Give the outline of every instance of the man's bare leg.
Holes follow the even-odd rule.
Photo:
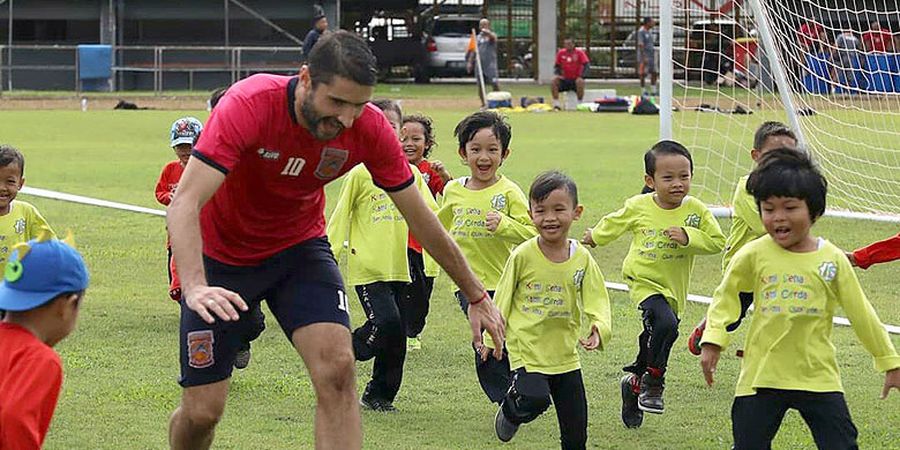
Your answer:
[[[230,379],[226,379],[212,384],[188,387],[183,389],[181,404],[174,412],[170,420],[169,435],[169,442],[171,450],[182,450],[209,449],[213,440],[215,428],[223,413],[229,389]]]

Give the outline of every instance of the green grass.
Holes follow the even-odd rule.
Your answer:
[[[164,228],[162,218],[21,196],[36,205],[58,231],[72,230],[91,270],[92,280],[77,331],[58,346],[66,371],[66,381],[46,445],[47,449],[156,449],[166,447],[167,419],[179,400],[177,351],[178,307],[166,296]],[[5,112],[0,112],[0,136],[26,153],[28,185],[154,207],[153,188],[162,165],[174,156],[166,144],[170,122],[186,113],[206,117],[201,111],[81,112]],[[483,397],[473,371],[466,323],[450,293],[446,276],[438,279],[421,351],[409,354],[403,387],[396,401],[399,414],[364,413],[365,448],[430,449],[497,448],[492,428],[494,409]],[[633,359],[640,325],[636,309],[624,293],[612,292],[614,335],[605,352],[583,353],[584,375],[590,409],[589,444],[592,448],[662,448],[681,449],[726,448],[730,445],[730,406],[739,363],[731,348],[721,362],[715,389],[705,388],[696,358],[687,353],[682,337],[676,344],[670,365],[666,415],[648,417],[642,429],[626,431],[619,419],[618,382],[621,367]],[[575,237],[642,187],[641,154],[657,137],[656,117],[564,113],[513,115],[513,152],[501,170],[525,189],[537,172],[555,167],[567,171],[578,183],[586,214],[571,230]],[[301,361],[272,319],[267,330],[255,344],[250,368],[234,376],[227,411],[216,433],[216,448],[312,448],[314,395]],[[883,380],[850,328],[836,328],[834,336],[850,409],[859,430],[861,448],[900,448],[900,395],[895,391],[887,401],[877,400]],[[883,321],[900,325],[900,264],[888,264],[857,273]],[[844,248],[853,248],[897,233],[897,225],[855,222],[824,218],[813,230]],[[552,411],[522,429],[508,448],[544,449],[557,447],[558,428]],[[466,171],[458,162],[450,131],[466,111],[429,111],[435,119],[438,143],[433,157],[447,162],[456,176]],[[814,448],[811,438],[798,414],[789,413],[775,443],[775,448]],[[691,292],[710,295],[720,278],[720,257],[698,257]],[[593,253],[609,281],[621,281],[620,269],[629,241],[626,237]],[[705,312],[703,305],[690,305],[681,321],[683,337]],[[371,362],[357,365],[358,387],[363,387],[371,371]],[[363,315],[353,300],[352,322],[359,324]],[[335,182],[327,191],[333,201],[339,187]],[[760,117],[743,117],[753,126]]]

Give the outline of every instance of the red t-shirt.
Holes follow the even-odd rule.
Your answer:
[[[392,126],[377,108],[369,103],[351,127],[330,141],[317,141],[310,132],[298,123],[293,109],[297,77],[258,74],[245,79],[232,86],[213,111],[193,152],[193,156],[227,175],[224,182],[201,211],[200,222],[205,254],[223,263],[241,266],[255,265],[284,249],[308,240],[325,236],[325,204],[324,185],[337,178],[357,164],[364,163],[378,186],[387,191],[401,190],[414,182],[413,175]]]
[[[799,29],[798,40],[803,46],[808,47],[819,41],[821,35],[824,31],[824,29],[820,24],[813,22],[808,22],[801,25]]]
[[[25,328],[11,323],[0,323],[0,449],[9,450],[40,449],[48,430],[55,409],[63,378],[61,361],[56,353],[48,346],[39,340]]]
[[[891,33],[885,30],[870,30],[862,33],[862,41],[867,52],[886,52],[893,38]]]
[[[436,198],[438,194],[442,194],[445,184],[444,180],[440,177],[439,173],[434,170],[431,164],[428,160],[422,159],[416,166],[420,171],[433,196]],[[422,247],[410,232],[408,240],[408,247],[419,253],[423,251]]]
[[[892,261],[900,259],[900,234],[890,238],[874,243],[866,247],[860,248],[853,252],[854,259],[860,268],[866,269],[873,264]]]
[[[166,164],[162,171],[155,189],[156,197],[159,203],[168,206],[171,202],[173,195],[184,170],[184,168],[179,159]]]
[[[581,77],[585,64],[589,64],[590,61],[586,54],[583,50],[576,48],[570,53],[566,48],[559,50],[556,56],[555,65],[559,66],[561,70],[563,79],[572,80]]]

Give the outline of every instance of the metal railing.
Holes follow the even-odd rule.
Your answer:
[[[126,90],[145,85],[157,94],[172,88],[168,79],[177,74],[186,75],[188,80],[177,83],[182,89],[194,90],[197,76],[203,74],[217,74],[231,84],[252,73],[263,72],[288,73],[298,71],[302,57],[302,49],[295,47],[262,47],[246,46],[236,47],[214,46],[114,46],[113,53],[112,75],[110,82],[110,90]],[[11,91],[27,85],[27,89],[54,89],[59,86],[80,92],[83,86],[79,73],[78,45],[14,45],[0,47],[0,90]],[[36,78],[49,80],[44,87],[34,87]],[[143,82],[129,81],[129,77],[142,78]]]

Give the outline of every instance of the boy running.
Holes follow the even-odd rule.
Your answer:
[[[748,332],[731,414],[735,450],[769,448],[788,409],[797,409],[809,427],[818,448],[848,449],[857,447],[857,433],[845,401],[831,336],[834,312],[839,307],[843,310],[864,347],[875,357],[875,369],[886,373],[882,399],[894,388],[900,389],[900,359],[874,310],[868,301],[844,253],[832,244],[810,234],[810,228],[825,211],[827,182],[805,154],[787,148],[774,150],[764,156],[748,179],[747,188],[758,204],[762,221],[768,235],[746,245],[734,256],[708,310],[708,323],[702,338],[701,364],[707,383],[711,386],[721,350],[729,344],[732,335],[726,328],[742,314],[738,293],[753,292],[756,308]]]
[[[679,317],[685,306],[694,256],[720,253],[726,240],[717,222],[707,207],[698,199],[689,196],[693,170],[692,157],[685,147],[675,141],[660,141],[645,154],[645,184],[654,189],[654,193],[637,195],[627,200],[623,208],[602,218],[595,228],[585,231],[583,243],[592,246],[608,244],[629,230],[633,236],[629,252],[623,263],[623,275],[629,287],[630,295],[642,312],[644,330],[638,338],[639,351],[635,362],[623,369],[627,373],[619,383],[623,398],[622,419],[627,428],[636,428],[642,424],[644,411],[661,415],[664,411],[663,393],[665,386],[665,373],[670,351],[678,335]]]
[[[587,441],[588,408],[577,348],[578,344],[588,351],[604,347],[611,335],[609,300],[602,273],[588,250],[567,236],[572,222],[580,218],[583,208],[578,202],[576,184],[561,172],[550,171],[539,175],[531,186],[529,215],[540,234],[517,246],[507,261],[497,288],[495,300],[507,324],[507,345],[513,382],[495,416],[495,431],[500,441],[510,441],[521,424],[530,422],[542,414],[553,402],[559,424],[562,449],[584,449]],[[587,339],[579,339],[584,324],[589,331]]]

